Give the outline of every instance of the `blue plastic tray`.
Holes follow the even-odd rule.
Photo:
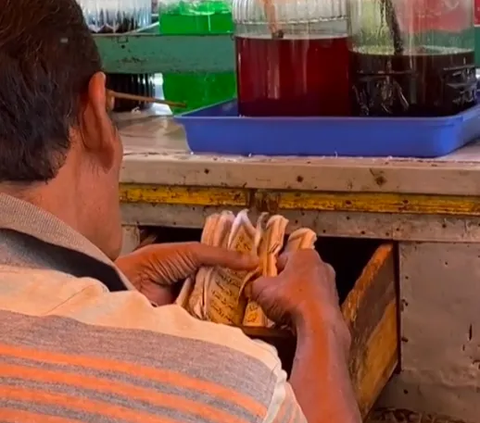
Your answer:
[[[185,127],[189,147],[193,153],[210,153],[244,155],[345,156],[359,156],[363,157],[384,156],[431,158],[445,155],[480,137],[480,105],[453,116],[433,118],[343,118],[339,117],[273,118],[269,117],[261,118],[238,117],[236,101],[230,101],[180,115],[175,119]]]

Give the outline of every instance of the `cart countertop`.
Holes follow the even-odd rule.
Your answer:
[[[406,193],[417,194],[475,196],[480,195],[480,142],[470,145],[447,156],[430,160],[389,158],[303,157],[225,156],[212,154],[198,155],[189,151],[183,129],[170,118],[159,115],[158,108],[148,112],[123,114],[116,117],[125,148],[121,180],[125,184],[143,184],[169,186],[215,186],[220,187],[312,191]],[[224,139],[228,143],[228,133]]]

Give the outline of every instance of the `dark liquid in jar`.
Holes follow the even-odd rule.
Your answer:
[[[245,116],[344,116],[349,114],[348,50],[346,37],[313,39],[281,39],[236,37],[237,73],[239,114]]]
[[[387,55],[375,54],[366,54],[355,52],[350,52],[350,76],[352,83],[352,111],[355,116],[404,116],[423,117],[446,116],[458,113],[476,104],[476,81],[474,59],[474,52],[468,51],[459,53],[445,54]]]
[[[155,93],[154,74],[121,74],[111,73],[107,75],[107,80],[106,84],[108,89],[119,92],[150,97],[154,97]],[[108,25],[104,25],[97,31],[91,31],[100,34],[125,33],[139,28],[133,17],[125,17],[119,21],[117,28]],[[119,112],[130,111],[136,108],[145,109],[150,107],[151,103],[140,102],[131,100],[119,99],[115,99],[114,111]]]
[[[113,91],[149,97],[154,97],[155,93],[154,74],[113,74],[109,73],[107,76],[107,88]],[[151,107],[152,103],[138,102],[138,101],[122,99],[115,99],[114,111],[121,112],[126,111],[130,111],[136,108],[145,109]]]

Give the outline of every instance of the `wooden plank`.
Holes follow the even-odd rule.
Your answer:
[[[219,186],[237,188],[242,187],[268,190],[272,189],[310,191],[407,193],[442,195],[480,195],[480,143],[465,147],[448,157],[435,160],[401,159],[390,158],[278,157],[266,157],[260,156],[246,157],[209,154],[201,155],[191,154],[185,146],[185,136],[177,131],[165,133],[164,129],[154,130],[150,125],[146,125],[144,135],[139,125],[123,131],[122,137],[127,146],[120,180],[125,183],[194,186]],[[165,122],[158,118],[157,124],[160,128]]]
[[[250,202],[250,194],[248,191],[239,189],[205,188],[178,186],[137,185],[128,185],[122,184],[120,187],[120,199],[122,203],[137,204],[135,203],[158,204],[168,204],[181,205],[186,204],[194,206],[206,206],[211,205],[231,207],[246,207]]]
[[[378,248],[366,267],[342,306],[343,313],[350,326],[352,334],[352,342],[350,370],[359,405],[363,416],[367,415],[396,367],[398,360],[398,342],[397,301],[395,285],[394,245],[390,244],[384,244]]]
[[[334,211],[407,214],[458,216],[480,216],[480,196],[469,197],[463,196],[381,193],[353,192],[329,192],[286,190],[259,190],[242,188],[184,186],[167,186],[144,184],[122,184],[120,188],[120,201],[127,204],[181,205],[202,206],[249,207],[258,212],[266,211],[275,213],[281,210]]]
[[[125,153],[120,180],[125,183],[177,186],[188,186],[244,188],[334,192],[374,192],[441,195],[480,196],[480,142],[473,143],[444,157],[433,159],[405,159],[389,157],[376,158],[328,157],[275,157],[208,154],[192,154],[188,147],[184,130],[169,117],[152,116],[154,109],[136,114],[128,113],[115,115],[116,122],[122,121],[119,126]],[[228,144],[228,132],[224,140]]]
[[[301,227],[308,227],[321,236],[392,240],[399,241],[456,242],[467,243],[480,243],[480,217],[476,217],[408,214],[382,213],[368,213],[341,211],[328,211],[288,210],[280,213],[291,221],[287,229],[288,234]],[[129,225],[175,227],[195,228],[202,229],[206,216],[225,210],[223,206],[200,207],[183,205],[169,205],[133,204],[123,203],[121,207],[123,223]],[[236,212],[240,211],[242,207],[227,207],[231,211]],[[253,221],[259,216],[253,212],[250,217]]]

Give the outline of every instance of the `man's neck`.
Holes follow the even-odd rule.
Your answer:
[[[83,233],[78,214],[79,206],[75,205],[78,198],[74,193],[74,189],[66,189],[57,177],[49,182],[36,182],[31,184],[11,182],[0,183],[0,194],[5,194],[27,202],[54,215],[78,232]]]
[[[0,265],[54,270],[80,277],[92,277],[101,281],[112,291],[132,289],[131,285],[122,274],[114,270],[111,260],[90,241],[56,216],[42,208],[16,196],[8,195],[5,191],[12,192],[9,188],[0,194]]]

